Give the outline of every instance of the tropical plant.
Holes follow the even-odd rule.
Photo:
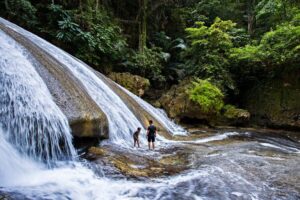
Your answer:
[[[219,18],[216,18],[214,23],[209,27],[205,26],[203,22],[197,22],[197,27],[189,28],[186,29],[188,35],[187,37],[190,45],[187,49],[183,54],[183,59],[185,59],[185,66],[188,74],[197,76],[200,78],[210,78],[212,82],[226,89],[234,89],[234,82],[229,71],[229,63],[227,55],[229,51],[233,46],[232,37],[230,33],[236,25],[231,21],[224,21]]]
[[[224,96],[220,89],[216,86],[209,82],[209,80],[204,80],[198,79],[192,83],[193,87],[189,90],[188,89],[188,94],[190,99],[198,104],[204,112],[213,113],[219,113],[219,112],[222,108],[224,104],[223,100]]]

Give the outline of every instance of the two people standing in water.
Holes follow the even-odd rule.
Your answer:
[[[152,149],[156,148],[155,147],[155,141],[157,129],[153,124],[153,121],[151,120],[149,120],[149,124],[150,124],[147,129],[147,134],[148,146],[150,150],[152,145]],[[139,135],[141,130],[140,126],[134,133],[133,135],[134,141],[134,148],[137,144],[138,147],[140,147],[139,139]]]

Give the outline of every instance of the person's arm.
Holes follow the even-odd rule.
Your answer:
[[[149,126],[147,129],[146,135],[148,138],[149,132]]]
[[[157,135],[157,128],[155,126],[155,138]]]

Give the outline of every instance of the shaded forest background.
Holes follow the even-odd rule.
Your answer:
[[[300,0],[294,0],[71,0],[1,0],[0,5],[1,16],[26,28],[53,43],[86,62],[95,69],[105,74],[112,72],[127,72],[144,77],[150,80],[152,90],[163,91],[182,80],[192,76],[202,80],[195,81],[194,87],[190,92],[190,98],[196,102],[202,100],[206,96],[225,98],[225,101],[234,104],[242,104],[239,100],[243,93],[255,85],[264,84],[265,81],[279,77],[288,71],[292,72],[299,69],[300,53]],[[217,103],[213,109],[221,109],[221,103]]]

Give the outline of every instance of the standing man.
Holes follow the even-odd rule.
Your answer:
[[[149,124],[150,124],[148,128],[147,127],[147,132],[148,146],[150,151],[151,147],[151,142],[152,144],[152,149],[154,150],[155,146],[154,142],[155,144],[156,131],[157,131],[155,126],[153,125],[153,121],[151,120],[149,120]]]

